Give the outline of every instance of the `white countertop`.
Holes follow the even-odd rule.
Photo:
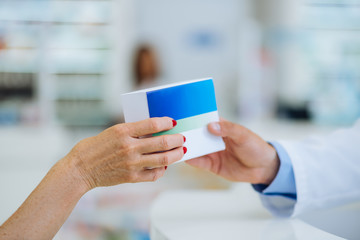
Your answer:
[[[161,194],[155,201],[152,206],[151,213],[151,239],[154,240],[200,240],[204,239],[208,240],[231,239],[337,239],[343,239],[339,237],[315,227],[299,219],[281,219],[272,217],[262,206],[257,195],[248,184],[244,184],[239,191],[230,190],[226,191],[172,191]]]

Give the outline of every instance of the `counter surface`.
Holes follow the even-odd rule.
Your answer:
[[[156,240],[163,240],[167,239],[174,240],[198,240],[205,239],[209,240],[230,239],[343,239],[319,229],[299,219],[282,219],[274,218],[263,208],[257,195],[249,186],[241,186],[241,191],[236,190],[220,191],[173,191],[164,193],[159,196],[153,204],[151,211],[151,239]]]

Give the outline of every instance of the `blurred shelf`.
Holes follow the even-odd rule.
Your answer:
[[[36,74],[27,72],[22,73],[20,72],[0,72],[0,101],[4,101],[4,100],[16,98],[21,99],[31,99],[34,97],[35,89]]]
[[[101,26],[109,25],[111,21],[110,16],[112,1],[19,1],[0,1],[0,22],[11,23],[17,23],[33,25],[103,25]]]
[[[108,51],[112,49],[108,47],[96,47],[88,48],[64,47],[51,47],[46,49],[49,50],[69,50],[80,51],[78,50],[87,51]],[[7,46],[5,49],[1,50],[0,49],[0,53],[2,51],[21,50],[27,51],[30,50],[38,50],[39,48],[40,47],[32,46],[17,46],[11,47],[13,46]]]
[[[302,28],[305,30],[318,31],[326,31],[341,32],[339,31],[344,32],[359,32],[360,34],[360,28],[335,28],[319,26],[320,27],[306,27]]]
[[[50,47],[52,48],[48,48],[48,50],[65,50],[70,51],[68,50],[80,51],[78,50],[85,51],[109,51],[112,49],[108,47],[99,47],[85,48],[77,47],[79,48],[71,47],[73,48],[69,47]]]
[[[0,37],[4,42],[5,49],[0,51],[0,71],[7,72],[24,73],[28,72],[36,73],[35,90],[36,98],[43,115],[52,115],[47,118],[57,120],[68,126],[77,126],[81,125],[92,126],[106,124],[109,113],[105,109],[105,98],[103,91],[108,81],[109,65],[112,61],[113,51],[113,42],[108,39],[113,36],[113,0],[50,0],[46,1],[24,0],[10,0],[8,1],[0,1]]]
[[[359,1],[349,0],[303,0],[304,4],[311,4],[328,5],[339,5],[343,4],[348,5],[359,5],[360,3]]]
[[[102,76],[108,74],[105,70],[101,70],[95,69],[94,70],[84,71],[78,71],[80,72],[72,71],[53,71],[49,72],[53,75],[58,76]]]
[[[1,50],[0,51],[0,52],[6,50],[4,51],[9,50],[27,50],[25,51],[31,50],[35,50],[39,48],[35,46],[6,46],[6,48]]]
[[[45,24],[56,25],[72,25],[76,26],[81,25],[102,26],[108,26],[112,24],[108,22],[78,22],[54,21],[50,21],[42,20],[44,21],[32,20],[8,20],[0,19],[0,24],[4,24],[2,23],[9,24],[14,24],[12,23],[19,24],[38,25],[43,25],[41,24],[47,25]]]
[[[95,73],[91,72],[57,72],[52,74],[55,74],[53,75],[62,76],[103,76],[104,74],[105,73],[93,72]]]
[[[65,99],[55,101],[56,108],[56,116],[58,120],[63,124],[67,126],[103,126],[107,124],[109,120],[104,107],[104,101],[101,99],[79,99],[75,100]]]
[[[32,71],[0,71],[0,76],[3,74],[36,74]]]
[[[306,3],[305,6],[311,7],[328,8],[360,8],[360,3],[355,4],[353,3],[320,3],[312,2],[314,3],[309,2],[311,3]]]
[[[75,97],[73,98],[69,97],[67,98],[58,98],[54,100],[59,103],[64,103],[81,102],[103,102],[103,99],[101,98],[91,98],[81,97],[83,98],[79,97],[75,98]]]
[[[33,47],[20,48],[14,47],[16,48],[7,48],[0,50],[0,54],[2,55],[6,54],[11,53],[15,53],[19,51],[20,50],[23,55],[23,51],[27,51],[29,52],[36,53],[38,49],[39,48]],[[2,57],[4,56],[0,56]]]
[[[45,0],[43,1],[59,2],[110,2],[113,0]],[[7,1],[16,2],[26,2],[35,1],[33,0],[1,0],[5,2]]]

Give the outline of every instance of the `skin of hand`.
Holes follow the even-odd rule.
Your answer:
[[[55,164],[40,183],[20,207],[0,228],[0,239],[37,239],[52,239],[69,215],[76,204],[87,191],[100,186],[109,186],[124,183],[129,183],[149,181],[154,181],[163,175],[167,166],[181,159],[186,151],[183,146],[185,139],[181,134],[144,138],[150,134],[171,129],[175,126],[172,118],[154,118],[134,123],[119,124],[107,129],[96,136],[82,140],[73,148],[69,154]]]
[[[165,167],[181,159],[184,154],[184,150],[182,146],[184,143],[184,138],[182,134],[166,135],[149,138],[143,138],[144,136],[174,128],[174,121],[170,118],[166,117],[164,118],[153,118],[134,123],[121,124],[113,126],[96,136],[85,139],[78,143],[66,157],[71,161],[73,160],[82,177],[87,184],[89,189],[102,186],[110,186],[125,183],[129,183],[154,181],[164,175]]]
[[[189,165],[210,171],[231,181],[244,182],[248,182],[254,184],[264,184],[269,185],[275,177],[279,169],[280,163],[275,148],[260,137],[248,129],[240,125],[221,119],[221,121],[208,124],[208,130],[214,135],[223,137],[226,146],[225,150],[190,160],[186,161]]]

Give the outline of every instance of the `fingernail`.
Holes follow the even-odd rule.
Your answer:
[[[173,126],[174,128],[177,124],[176,120],[172,120]]]
[[[186,138],[187,137],[183,136],[184,142],[186,142]]]
[[[168,166],[165,166],[165,170],[167,170]]]
[[[215,122],[211,123],[210,124],[211,128],[215,131],[219,133],[221,133],[221,128],[219,123]]]
[[[184,154],[186,154],[187,150],[187,148],[185,147],[183,147]]]

